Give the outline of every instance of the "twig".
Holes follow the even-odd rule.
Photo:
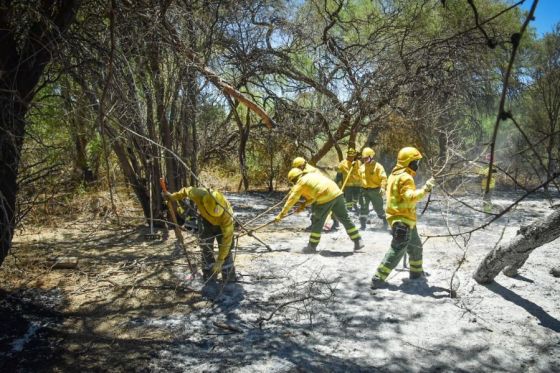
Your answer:
[[[218,321],[213,321],[213,325],[221,329],[227,330],[238,333],[243,333],[243,330],[240,328],[230,324],[228,324],[224,322]]]
[[[479,230],[483,229],[487,227],[495,221],[509,212],[513,208],[530,195],[534,193],[539,189],[550,183],[553,180],[560,176],[560,172],[551,175],[553,176],[540,185],[528,191],[522,196],[513,203],[507,207],[501,212],[495,215],[492,219],[485,223],[479,226],[468,231],[458,233],[454,234],[442,235],[434,235],[426,236],[427,239],[431,238],[448,237],[458,236],[471,234]]]

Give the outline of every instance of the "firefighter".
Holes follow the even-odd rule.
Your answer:
[[[354,251],[358,251],[364,247],[358,228],[353,224],[348,215],[343,194],[334,181],[320,173],[315,172],[304,174],[302,170],[298,168],[292,168],[288,174],[289,181],[294,185],[291,190],[287,200],[281,212],[276,216],[275,220],[280,221],[299,200],[302,195],[306,201],[300,204],[297,211],[303,211],[307,206],[311,205],[312,209],[312,228],[308,244],[302,251],[304,253],[316,253],[324,223],[331,210],[333,215],[343,224],[349,237],[354,243]]]
[[[367,147],[362,150],[362,164],[360,168],[360,172],[362,185],[361,195],[360,216],[360,223],[362,231],[366,229],[367,219],[369,211],[369,204],[371,203],[378,217],[382,220],[384,229],[387,230],[387,223],[383,206],[383,194],[385,193],[387,178],[384,167],[373,159],[375,152],[372,148]]]
[[[305,174],[312,172],[323,173],[319,169],[308,164],[306,160],[302,157],[296,157],[292,163],[292,168],[300,168],[303,172]],[[329,230],[334,231],[338,229],[339,225],[338,220],[331,215],[332,220],[332,224]],[[312,221],[311,225],[306,228],[305,227],[305,231],[311,231],[313,223]]]
[[[411,279],[416,279],[424,276],[422,259],[423,255],[422,243],[418,234],[416,226],[416,205],[425,195],[431,191],[435,183],[434,179],[430,178],[422,188],[417,189],[413,178],[416,174],[422,155],[415,147],[405,147],[399,151],[396,165],[392,171],[388,179],[386,194],[387,205],[386,210],[387,220],[392,230],[392,237],[391,247],[378,267],[371,283],[372,290],[386,285],[386,278],[399,262],[406,251],[409,256],[410,271],[409,275]]]
[[[199,236],[200,240],[200,245],[202,253],[203,275],[203,280],[215,279],[220,272],[221,272],[223,282],[231,282],[236,281],[236,275],[231,250],[233,246],[233,233],[234,229],[233,218],[233,211],[230,204],[227,200],[220,192],[202,188],[190,187],[184,187],[177,192],[172,194],[168,192],[164,193],[165,198],[177,201],[187,198],[194,202],[198,210],[200,218]],[[218,241],[218,254],[215,258],[213,251],[214,240]]]
[[[338,168],[340,175],[341,185],[344,189],[344,196],[346,200],[346,204],[347,210],[357,209],[357,204],[360,197],[361,187],[361,178],[359,170],[362,163],[356,158],[356,149],[350,148],[347,151],[347,155],[346,159],[340,162]],[[343,182],[347,180],[346,184]]]
[[[317,168],[310,165],[307,162],[303,157],[296,157],[292,162],[292,168],[300,168],[303,172],[304,174],[312,172],[320,172]]]

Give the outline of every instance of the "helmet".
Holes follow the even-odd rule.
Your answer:
[[[367,147],[362,150],[362,157],[365,158],[370,157],[370,158],[375,156],[375,151],[372,149],[368,147]]]
[[[347,152],[347,156],[356,156],[357,153],[355,149],[353,148],[348,148]]]
[[[222,194],[216,191],[211,191],[203,196],[202,200],[204,208],[210,216],[217,217],[221,216],[224,212],[224,207],[228,204]]]
[[[297,157],[293,160],[292,165],[292,167],[295,168],[300,168],[306,164],[306,160],[302,157]]]
[[[407,167],[412,161],[416,160],[420,160],[422,157],[421,153],[416,148],[412,147],[403,147],[399,152],[397,158],[397,164],[400,166]]]
[[[288,180],[291,182],[295,182],[297,178],[301,176],[303,173],[303,171],[299,168],[292,168],[288,173]]]

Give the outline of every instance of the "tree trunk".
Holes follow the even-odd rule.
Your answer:
[[[11,95],[7,89],[0,89],[0,126],[2,133],[0,137],[0,236],[0,266],[8,253],[15,228],[17,183],[18,169],[25,130],[24,117],[28,107]]]
[[[480,264],[473,276],[476,281],[481,284],[491,283],[502,269],[507,276],[514,276],[519,268],[523,265],[533,250],[545,244],[554,240],[560,236],[560,207],[544,219],[533,222],[531,225],[520,228],[516,236],[510,241],[500,245],[489,253],[487,255]]]
[[[92,138],[90,130],[88,132],[86,120],[87,116],[85,108],[86,106],[81,102],[81,98],[78,98],[78,102],[75,105],[72,100],[72,85],[68,79],[61,80],[61,95],[63,100],[65,112],[70,122],[70,135],[74,144],[74,162],[73,166],[74,172],[79,178],[81,182],[85,183],[86,185],[90,184],[96,180],[96,176],[89,165],[87,155],[87,149],[88,139]]]
[[[197,75],[195,70],[189,67],[186,76],[187,91],[186,124],[186,134],[191,131],[188,137],[190,140],[190,170],[189,175],[190,185],[194,186],[198,186],[198,182],[197,178],[199,173],[198,164],[198,141],[197,124],[198,120],[197,116],[198,98],[199,89],[197,81]],[[187,137],[183,141],[187,142]]]
[[[249,187],[249,181],[247,165],[246,160],[246,148],[249,137],[250,131],[250,111],[247,111],[246,120],[245,126],[243,123],[239,123],[240,125],[239,129],[240,133],[240,140],[238,153],[240,166],[241,178],[241,183],[245,192],[247,192]],[[239,192],[241,188],[238,188],[238,192]]]
[[[276,173],[274,169],[274,147],[275,147],[272,140],[272,133],[270,130],[268,134],[269,158],[269,169],[268,188],[268,192],[273,192],[275,188],[274,187],[274,181],[276,177]]]
[[[30,25],[28,34],[21,36],[13,26],[14,8],[19,5],[3,5],[0,9],[0,265],[2,264],[10,249],[16,222],[16,203],[18,168],[25,131],[25,116],[37,85],[46,66],[50,61],[52,54],[47,48],[57,45],[57,40],[73,20],[80,2],[68,0],[64,2],[52,1],[42,1],[38,7],[35,14],[48,15],[48,19],[40,18]],[[29,19],[35,19],[35,15]]]
[[[342,120],[337,130],[333,136],[329,138],[317,152],[313,155],[309,161],[310,164],[317,164],[330,150],[334,146],[335,142],[343,138],[346,131],[351,123],[351,115],[345,115]]]

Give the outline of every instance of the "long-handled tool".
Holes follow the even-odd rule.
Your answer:
[[[195,277],[196,273],[196,267],[192,263],[188,252],[186,248],[183,236],[179,226],[177,222],[177,219],[173,208],[172,201],[166,198],[166,203],[170,217],[172,221],[174,230],[177,240],[176,244],[181,248],[184,253],[190,270],[193,278]],[[163,192],[166,193],[168,192],[167,186],[164,178],[160,178],[160,185]]]
[[[254,228],[250,229],[246,232],[239,234],[239,236],[247,235],[251,236],[253,232],[255,232],[268,226],[276,222],[276,220],[274,219],[266,223],[260,225]],[[287,217],[296,213],[296,210],[293,211],[285,215],[284,217]]]

